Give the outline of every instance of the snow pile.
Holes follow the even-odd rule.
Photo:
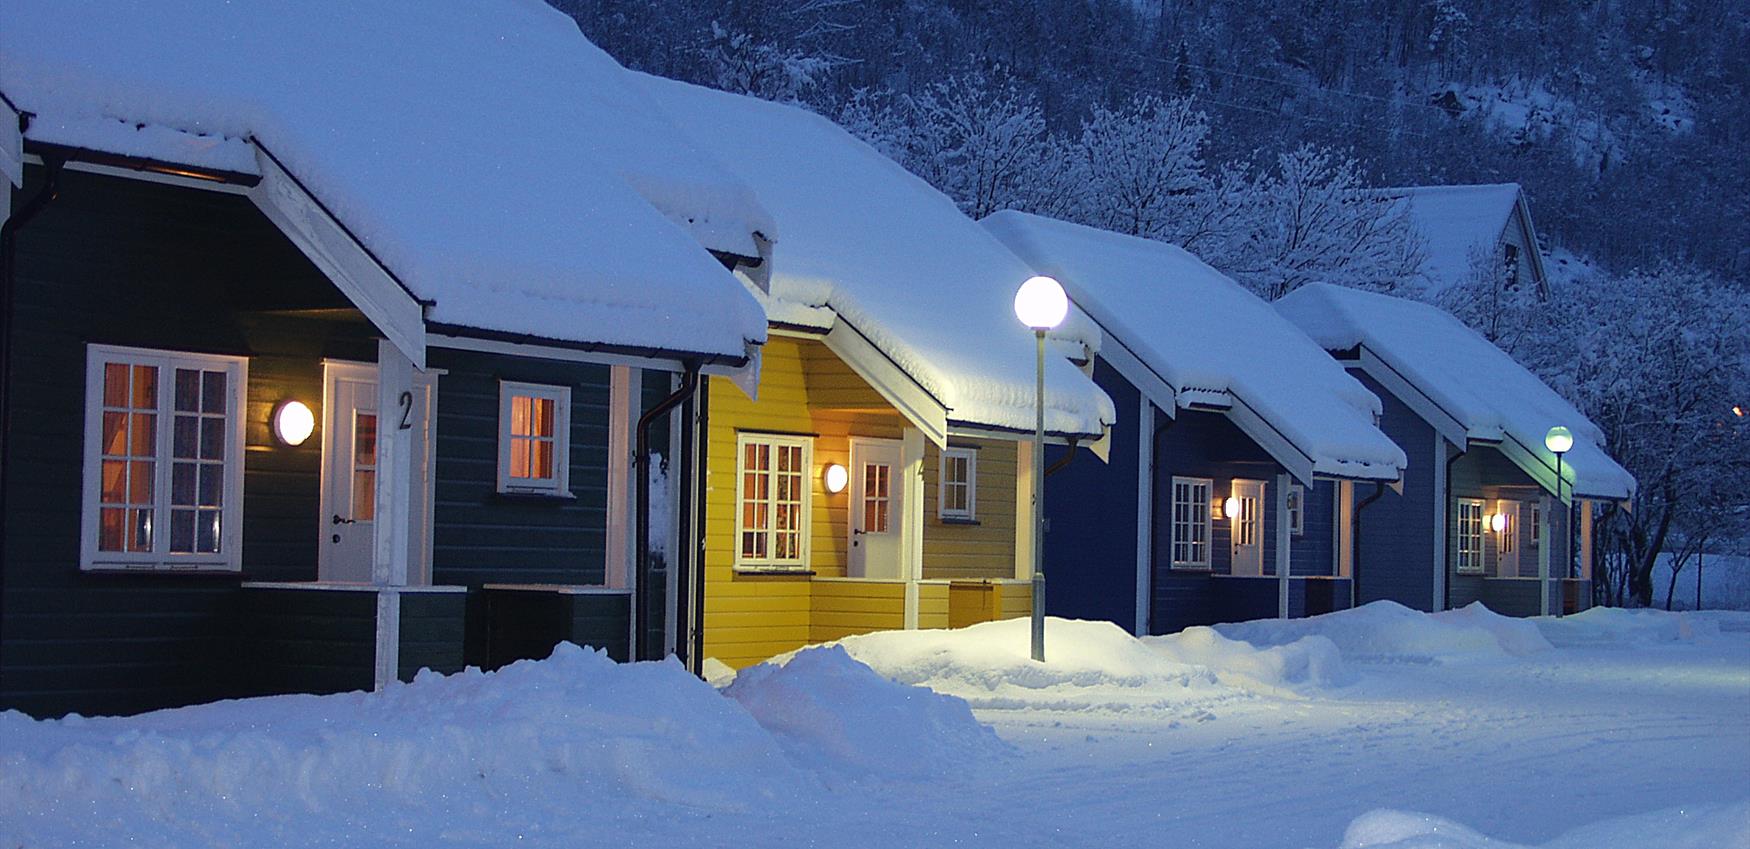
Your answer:
[[[1558,393],[1486,339],[1443,310],[1424,303],[1325,284],[1304,285],[1275,303],[1278,310],[1327,350],[1345,350],[1362,344],[1455,419],[1471,439],[1503,443],[1501,449],[1539,479],[1553,482],[1556,457],[1543,446],[1548,429],[1560,424],[1571,429],[1575,442],[1564,458],[1564,475],[1573,491],[1592,498],[1621,499],[1634,493],[1635,479],[1603,450],[1604,433]]]
[[[417,298],[434,302],[425,315],[432,323],[566,340],[743,357],[747,341],[764,340],[765,315],[740,283],[701,246],[755,256],[755,232],[777,238],[772,219],[751,192],[653,110],[614,60],[586,40],[571,19],[544,4],[518,0],[425,4],[308,0],[156,0],[8,0],[0,38],[0,92],[19,109],[34,113],[25,138],[264,176],[255,198],[288,209],[292,227],[304,227],[302,204],[286,200],[305,188]],[[282,165],[299,186],[273,176]]]
[[[982,224],[1039,272],[1061,280],[1077,306],[1088,312],[1112,337],[1106,345],[1126,348],[1163,381],[1174,398],[1155,398],[1159,405],[1185,406],[1191,399],[1218,404],[1245,404],[1310,458],[1319,473],[1395,480],[1405,464],[1403,451],[1373,424],[1382,402],[1266,302],[1177,246],[1014,211],[1001,211],[984,218]]]
[[[1722,623],[1718,615],[1643,609],[1632,610],[1619,608],[1596,607],[1580,613],[1559,618],[1538,619],[1537,625],[1550,642],[1558,646],[1640,646],[1667,643],[1691,642],[1720,636]]]
[[[1030,621],[1021,618],[980,624],[961,629],[882,632],[850,637],[835,644],[889,679],[960,697],[978,709],[1131,713],[1145,711],[1205,717],[1207,705],[1264,692],[1274,694],[1328,683],[1343,676],[1333,649],[1318,642],[1260,650],[1211,633],[1142,641],[1109,622],[1047,618],[1046,663],[1037,663],[1030,658]]]
[[[1538,634],[1534,624],[1496,615],[1477,603],[1462,610],[1430,615],[1390,601],[1377,601],[1354,609],[1301,619],[1263,620],[1215,626],[1223,635],[1259,646],[1286,645],[1313,635],[1330,639],[1346,661],[1378,663],[1431,663],[1476,658],[1496,658],[1548,650],[1552,646]]]
[[[1197,626],[1169,635],[1142,638],[1145,645],[1175,662],[1207,668],[1222,682],[1262,692],[1289,690],[1304,691],[1345,685],[1353,680],[1335,643],[1323,635],[1309,635],[1290,643],[1262,648],[1224,636],[1214,628]]]
[[[1033,335],[1015,319],[1012,304],[1016,289],[1033,271],[960,211],[949,198],[830,121],[805,110],[659,78],[636,75],[644,91],[677,125],[700,141],[739,178],[747,182],[778,221],[782,234],[775,245],[767,311],[773,320],[827,330],[835,318],[848,324],[946,408],[949,421],[1030,430],[1034,424],[1035,385]],[[1114,419],[1111,401],[1065,358],[1050,357],[1047,366],[1047,430],[1070,435],[1096,435]],[[1101,333],[1084,319],[1072,316],[1058,336],[1098,349]]]
[[[533,808],[618,805],[636,799],[716,810],[739,810],[819,790],[812,777],[792,766],[777,743],[747,713],[673,662],[624,665],[566,643],[547,661],[517,663],[491,674],[474,670],[446,677],[423,673],[416,681],[377,693],[275,697],[228,701],[123,718],[34,721],[17,712],[0,713],[0,789],[7,830],[58,835],[61,829],[87,829],[113,843],[120,834],[140,834],[148,845],[178,845],[174,829],[195,819],[214,832],[250,827],[256,817],[319,820],[343,834],[349,821],[371,822],[378,807],[420,809],[437,800],[517,799]]]
[[[1543,845],[1540,849],[1644,849],[1655,846],[1664,849],[1721,849],[1750,846],[1750,802],[1733,805],[1675,808],[1644,814],[1609,819],[1573,830]],[[1390,810],[1375,810],[1359,817],[1350,824],[1339,849],[1533,849],[1519,844],[1490,839],[1469,828],[1437,816]]]
[[[741,671],[723,693],[741,704],[799,760],[812,763],[818,760],[849,771],[889,777],[921,778],[949,773],[952,769],[1011,752],[991,729],[977,722],[965,700],[890,681],[852,658],[841,646],[806,648],[788,657],[784,664],[765,663]]]

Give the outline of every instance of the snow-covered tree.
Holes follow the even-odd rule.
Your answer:
[[[1082,194],[1079,218],[1086,224],[1128,234],[1172,241],[1178,224],[1208,186],[1201,152],[1208,134],[1208,116],[1194,108],[1187,98],[1168,101],[1142,95],[1116,110],[1098,106],[1083,124],[1080,137],[1081,169],[1079,184]]]

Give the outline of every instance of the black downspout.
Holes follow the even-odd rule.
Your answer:
[[[1382,497],[1385,491],[1385,483],[1377,480],[1374,493],[1356,504],[1352,513],[1351,607],[1356,607],[1360,600],[1359,586],[1359,578],[1362,571],[1362,513],[1364,509]]]
[[[1071,438],[1068,442],[1068,449],[1063,457],[1046,468],[1044,475],[1048,478],[1071,464],[1077,452],[1078,440]]]
[[[654,659],[649,654],[649,629],[645,617],[648,611],[650,511],[649,498],[649,431],[654,421],[685,401],[697,388],[699,380],[699,366],[688,362],[681,386],[677,390],[640,416],[636,426],[635,451],[635,585],[633,601],[633,614],[636,625],[634,642],[630,654],[630,660]]]
[[[1455,575],[1452,568],[1451,558],[1454,545],[1451,539],[1453,506],[1452,499],[1452,470],[1457,460],[1463,456],[1465,452],[1459,451],[1446,460],[1444,481],[1447,491],[1438,495],[1443,501],[1444,530],[1443,537],[1445,550],[1439,555],[1444,572],[1442,609],[1451,609],[1451,586]]]
[[[9,514],[6,509],[11,465],[8,459],[12,430],[12,394],[11,351],[15,310],[16,245],[18,232],[33,218],[59,196],[60,176],[65,163],[64,158],[44,156],[45,178],[40,189],[0,226],[0,314],[0,392],[0,626],[4,619],[4,588],[7,565],[5,551]],[[4,664],[0,664],[0,675],[4,670]]]
[[[1157,425],[1150,436],[1151,444],[1149,475],[1151,479],[1149,514],[1150,518],[1149,539],[1149,570],[1152,589],[1153,576],[1158,573],[1158,549],[1156,542],[1159,538],[1161,494],[1153,489],[1152,483],[1160,463],[1160,450],[1161,438],[1177,423],[1175,418],[1167,417],[1162,424]],[[1153,598],[1149,602],[1151,624],[1150,631],[1153,632],[1152,621]],[[1152,403],[1144,397],[1143,403]],[[1166,496],[1170,499],[1173,495],[1169,492]]]
[[[703,675],[704,645],[703,617],[706,599],[706,585],[704,568],[706,552],[706,521],[707,501],[705,484],[709,473],[709,451],[701,449],[708,434],[710,392],[695,393],[693,404],[693,417],[689,425],[692,430],[691,440],[696,449],[692,455],[692,470],[693,488],[689,496],[693,500],[694,510],[691,520],[693,530],[691,587],[692,606],[689,614],[690,634],[688,666],[695,675]]]

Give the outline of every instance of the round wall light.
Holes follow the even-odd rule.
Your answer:
[[[1492,531],[1496,533],[1501,533],[1506,530],[1508,522],[1507,516],[1502,513],[1496,513],[1489,517],[1489,525]]]
[[[1240,517],[1242,510],[1241,501],[1236,497],[1229,496],[1223,503],[1223,511],[1225,516],[1230,519],[1236,519]]]
[[[848,484],[848,470],[837,462],[826,466],[823,473],[823,482],[828,493],[835,494],[842,492]]]
[[[283,402],[275,409],[272,419],[273,432],[277,440],[285,445],[294,447],[303,444],[313,433],[315,425],[314,415],[311,409],[301,401],[288,400]]]

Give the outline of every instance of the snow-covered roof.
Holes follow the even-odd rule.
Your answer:
[[[677,123],[751,186],[779,222],[782,234],[774,245],[768,309],[773,321],[822,330],[845,321],[947,409],[948,423],[1029,432],[1034,426],[1035,370],[1033,336],[1013,315],[1013,296],[1032,270],[933,188],[828,120],[805,110],[640,74],[643,89]],[[1114,420],[1112,403],[1096,385],[1064,358],[1053,356],[1047,364],[1047,430],[1064,435],[1095,435]],[[1082,342],[1097,349],[1098,331],[1084,322]]]
[[[1109,336],[1106,348],[1124,347],[1164,382],[1175,397],[1155,400],[1163,408],[1237,401],[1254,411],[1310,461],[1313,473],[1332,476],[1396,479],[1406,463],[1403,451],[1373,424],[1382,403],[1302,333],[1249,291],[1177,246],[1007,210],[985,218],[983,224],[1042,274],[1054,275]]]
[[[1423,186],[1382,189],[1378,192],[1395,200],[1394,208],[1404,210],[1424,241],[1427,288],[1432,293],[1467,282],[1471,277],[1473,259],[1481,253],[1494,254],[1521,196],[1521,187],[1514,183],[1501,184]]]
[[[1636,480],[1604,451],[1602,431],[1543,381],[1449,313],[1425,303],[1326,284],[1303,286],[1276,303],[1277,310],[1328,350],[1346,350],[1362,344],[1464,428],[1469,439],[1514,444],[1513,454],[1546,468],[1526,470],[1553,483],[1554,455],[1543,446],[1548,429],[1559,424],[1572,430],[1576,441],[1564,459],[1564,476],[1572,490],[1586,497],[1621,499],[1632,495]]]
[[[584,38],[570,18],[534,0],[425,4],[331,0],[157,0],[8,0],[0,35],[0,94],[32,117],[25,140],[249,174],[267,170],[257,158],[266,150],[418,299],[432,302],[426,317],[433,323],[563,341],[739,356],[765,333],[764,315],[754,298],[704,248],[757,257],[756,233],[775,238],[775,226],[750,192],[649,107],[618,64]]]

